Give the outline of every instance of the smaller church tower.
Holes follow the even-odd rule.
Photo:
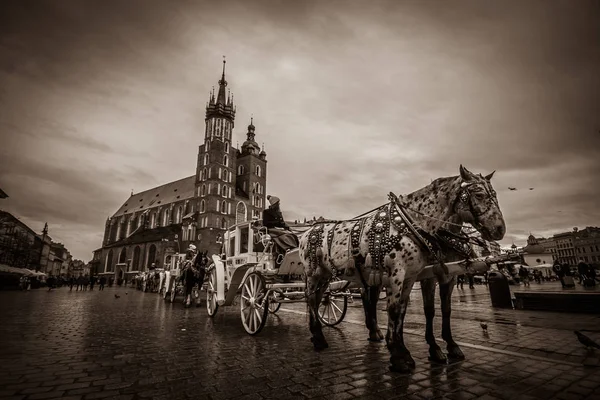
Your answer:
[[[248,219],[261,218],[265,207],[266,195],[266,151],[260,149],[259,145],[255,140],[255,128],[252,117],[250,124],[247,129],[247,139],[243,144],[237,156],[237,165],[236,190],[239,196],[248,198]]]

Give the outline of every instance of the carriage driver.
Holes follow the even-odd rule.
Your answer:
[[[269,234],[272,238],[275,244],[276,264],[281,264],[284,255],[287,251],[298,247],[299,245],[298,237],[290,231],[290,229],[285,222],[280,207],[280,199],[275,196],[268,195],[267,199],[271,205],[267,209],[263,211],[263,225],[269,230]]]

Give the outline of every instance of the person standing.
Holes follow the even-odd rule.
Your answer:
[[[554,263],[552,268],[554,272],[558,278],[561,283],[561,284],[564,289],[565,285],[564,278],[563,269],[559,261],[557,259]]]
[[[96,277],[92,275],[90,277],[90,290],[92,291],[96,282]]]
[[[99,283],[99,291],[105,290],[104,289],[104,288],[106,281],[106,279],[103,275],[101,278],[100,276]]]
[[[529,287],[530,286],[529,277],[529,273],[527,269],[522,265],[521,265],[518,272],[519,276],[525,287]]]

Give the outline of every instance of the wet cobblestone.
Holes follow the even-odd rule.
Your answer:
[[[0,338],[0,399],[33,399],[71,398],[76,399],[306,399],[433,399],[600,399],[600,368],[584,368],[581,364],[588,356],[572,334],[572,329],[600,329],[599,319],[595,316],[554,314],[491,309],[485,286],[476,286],[473,292],[457,293],[453,307],[453,328],[455,339],[463,344],[466,361],[446,366],[432,365],[428,360],[419,290],[411,297],[406,342],[418,365],[413,375],[401,375],[388,372],[388,353],[384,343],[368,343],[358,301],[353,303],[344,322],[336,327],[324,329],[331,348],[319,353],[314,352],[310,343],[305,308],[302,304],[284,305],[277,315],[270,315],[265,329],[257,336],[247,336],[241,325],[237,308],[221,308],[213,320],[208,317],[204,307],[184,309],[181,304],[166,303],[158,295],[121,288],[95,292],[41,291],[0,293]],[[479,326],[479,321],[488,321],[487,337]],[[436,318],[436,333],[439,337],[441,318]],[[385,324],[386,318],[382,310],[379,322]]]

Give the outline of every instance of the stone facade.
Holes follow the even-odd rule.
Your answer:
[[[195,244],[199,251],[208,251],[210,255],[220,252],[223,235],[226,229],[235,223],[261,217],[266,201],[266,174],[267,166],[266,153],[255,140],[255,127],[252,119],[247,129],[246,140],[240,149],[233,147],[232,142],[236,108],[230,93],[226,93],[225,61],[217,95],[213,91],[206,106],[203,143],[198,146],[196,174],[134,195],[130,197],[106,222],[102,247],[94,251],[92,266],[93,273],[114,274],[115,278],[125,278],[128,272],[143,271],[152,266],[161,267],[168,265],[172,255],[185,251],[189,244]]]

